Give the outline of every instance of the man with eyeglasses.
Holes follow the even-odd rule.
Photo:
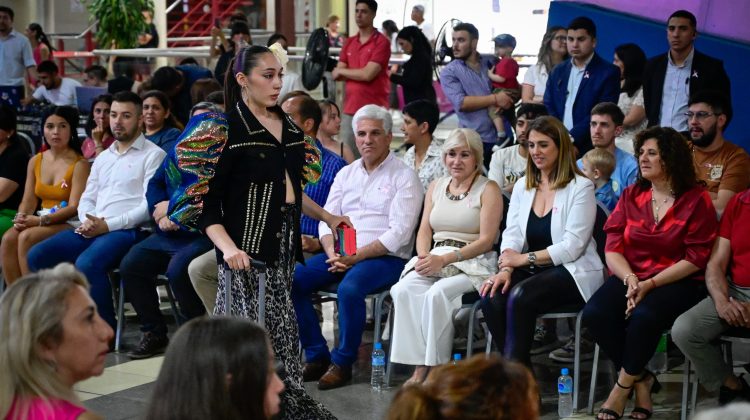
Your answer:
[[[731,104],[723,93],[717,91],[705,90],[697,93],[690,98],[688,105],[688,110],[684,115],[689,126],[689,135],[692,142],[693,152],[693,161],[698,179],[705,182],[718,216],[722,214],[729,200],[737,193],[746,190],[750,185],[750,156],[740,147],[730,142],[723,137],[723,132],[730,121],[732,116]]]
[[[731,103],[730,82],[721,61],[695,50],[694,43],[697,36],[696,18],[690,11],[679,10],[672,13],[667,22],[667,37],[670,47],[668,52],[651,58],[646,65],[643,78],[643,90],[644,104],[649,126],[659,125],[665,127],[671,127],[681,132],[687,131],[689,123],[684,115],[687,110],[689,97],[696,92],[708,89],[715,89],[725,94]]]

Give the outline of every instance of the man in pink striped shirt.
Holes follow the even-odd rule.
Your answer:
[[[292,297],[300,329],[300,338],[306,359],[304,381],[318,380],[318,388],[322,390],[343,386],[352,378],[352,364],[356,361],[366,318],[365,297],[369,294],[385,290],[396,283],[405,263],[412,254],[415,230],[423,197],[422,187],[417,174],[390,151],[392,121],[387,109],[374,105],[367,105],[357,110],[352,123],[357,147],[362,157],[342,169],[335,178],[324,209],[334,214],[349,216],[356,230],[357,253],[351,256],[342,256],[335,253],[332,232],[324,223],[319,226],[320,239],[325,252],[312,257],[304,265],[298,264],[295,270]],[[321,331],[317,315],[312,305],[311,294],[336,282],[337,288],[339,315],[339,346],[330,353]]]

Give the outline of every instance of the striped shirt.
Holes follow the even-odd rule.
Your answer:
[[[423,189],[417,174],[391,152],[384,161],[369,174],[366,170],[361,158],[343,168],[336,176],[324,208],[332,214],[348,216],[356,230],[357,248],[361,248],[378,240],[388,250],[388,254],[405,259],[411,258],[414,241],[414,235],[423,199]],[[331,229],[322,221],[319,225],[320,237],[331,234]]]
[[[322,155],[322,173],[319,181],[315,184],[307,184],[304,189],[304,193],[319,205],[324,206],[328,197],[330,189],[333,183],[335,177],[342,168],[347,165],[346,161],[336,154],[330,151],[323,146],[320,141],[316,139],[316,144]],[[318,237],[318,221],[303,214],[301,218],[300,230],[303,235]]]

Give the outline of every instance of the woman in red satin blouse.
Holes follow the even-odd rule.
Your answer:
[[[636,401],[630,418],[646,419],[651,417],[653,408],[651,393],[660,390],[658,380],[645,367],[655,350],[662,333],[671,327],[675,319],[706,296],[703,275],[717,231],[717,217],[709,195],[697,181],[688,144],[680,134],[671,128],[653,127],[638,134],[635,141],[640,170],[637,183],[624,190],[617,206],[610,216],[604,228],[607,234],[606,260],[611,276],[589,301],[584,309],[583,322],[618,370],[618,380],[598,414],[597,419],[617,419],[622,416],[630,392],[634,388]]]

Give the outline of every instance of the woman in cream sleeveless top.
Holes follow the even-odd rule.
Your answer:
[[[502,215],[501,192],[496,183],[481,175],[481,165],[483,161],[483,148],[480,136],[472,129],[456,129],[448,138],[442,147],[443,163],[451,175],[433,181],[427,191],[422,219],[417,236],[417,256],[407,263],[400,281],[390,289],[395,308],[391,361],[416,366],[414,373],[407,383],[421,383],[427,375],[429,367],[449,362],[454,332],[452,319],[454,312],[460,308],[462,295],[480,287],[483,280],[496,271],[496,253],[492,248],[497,237]]]

